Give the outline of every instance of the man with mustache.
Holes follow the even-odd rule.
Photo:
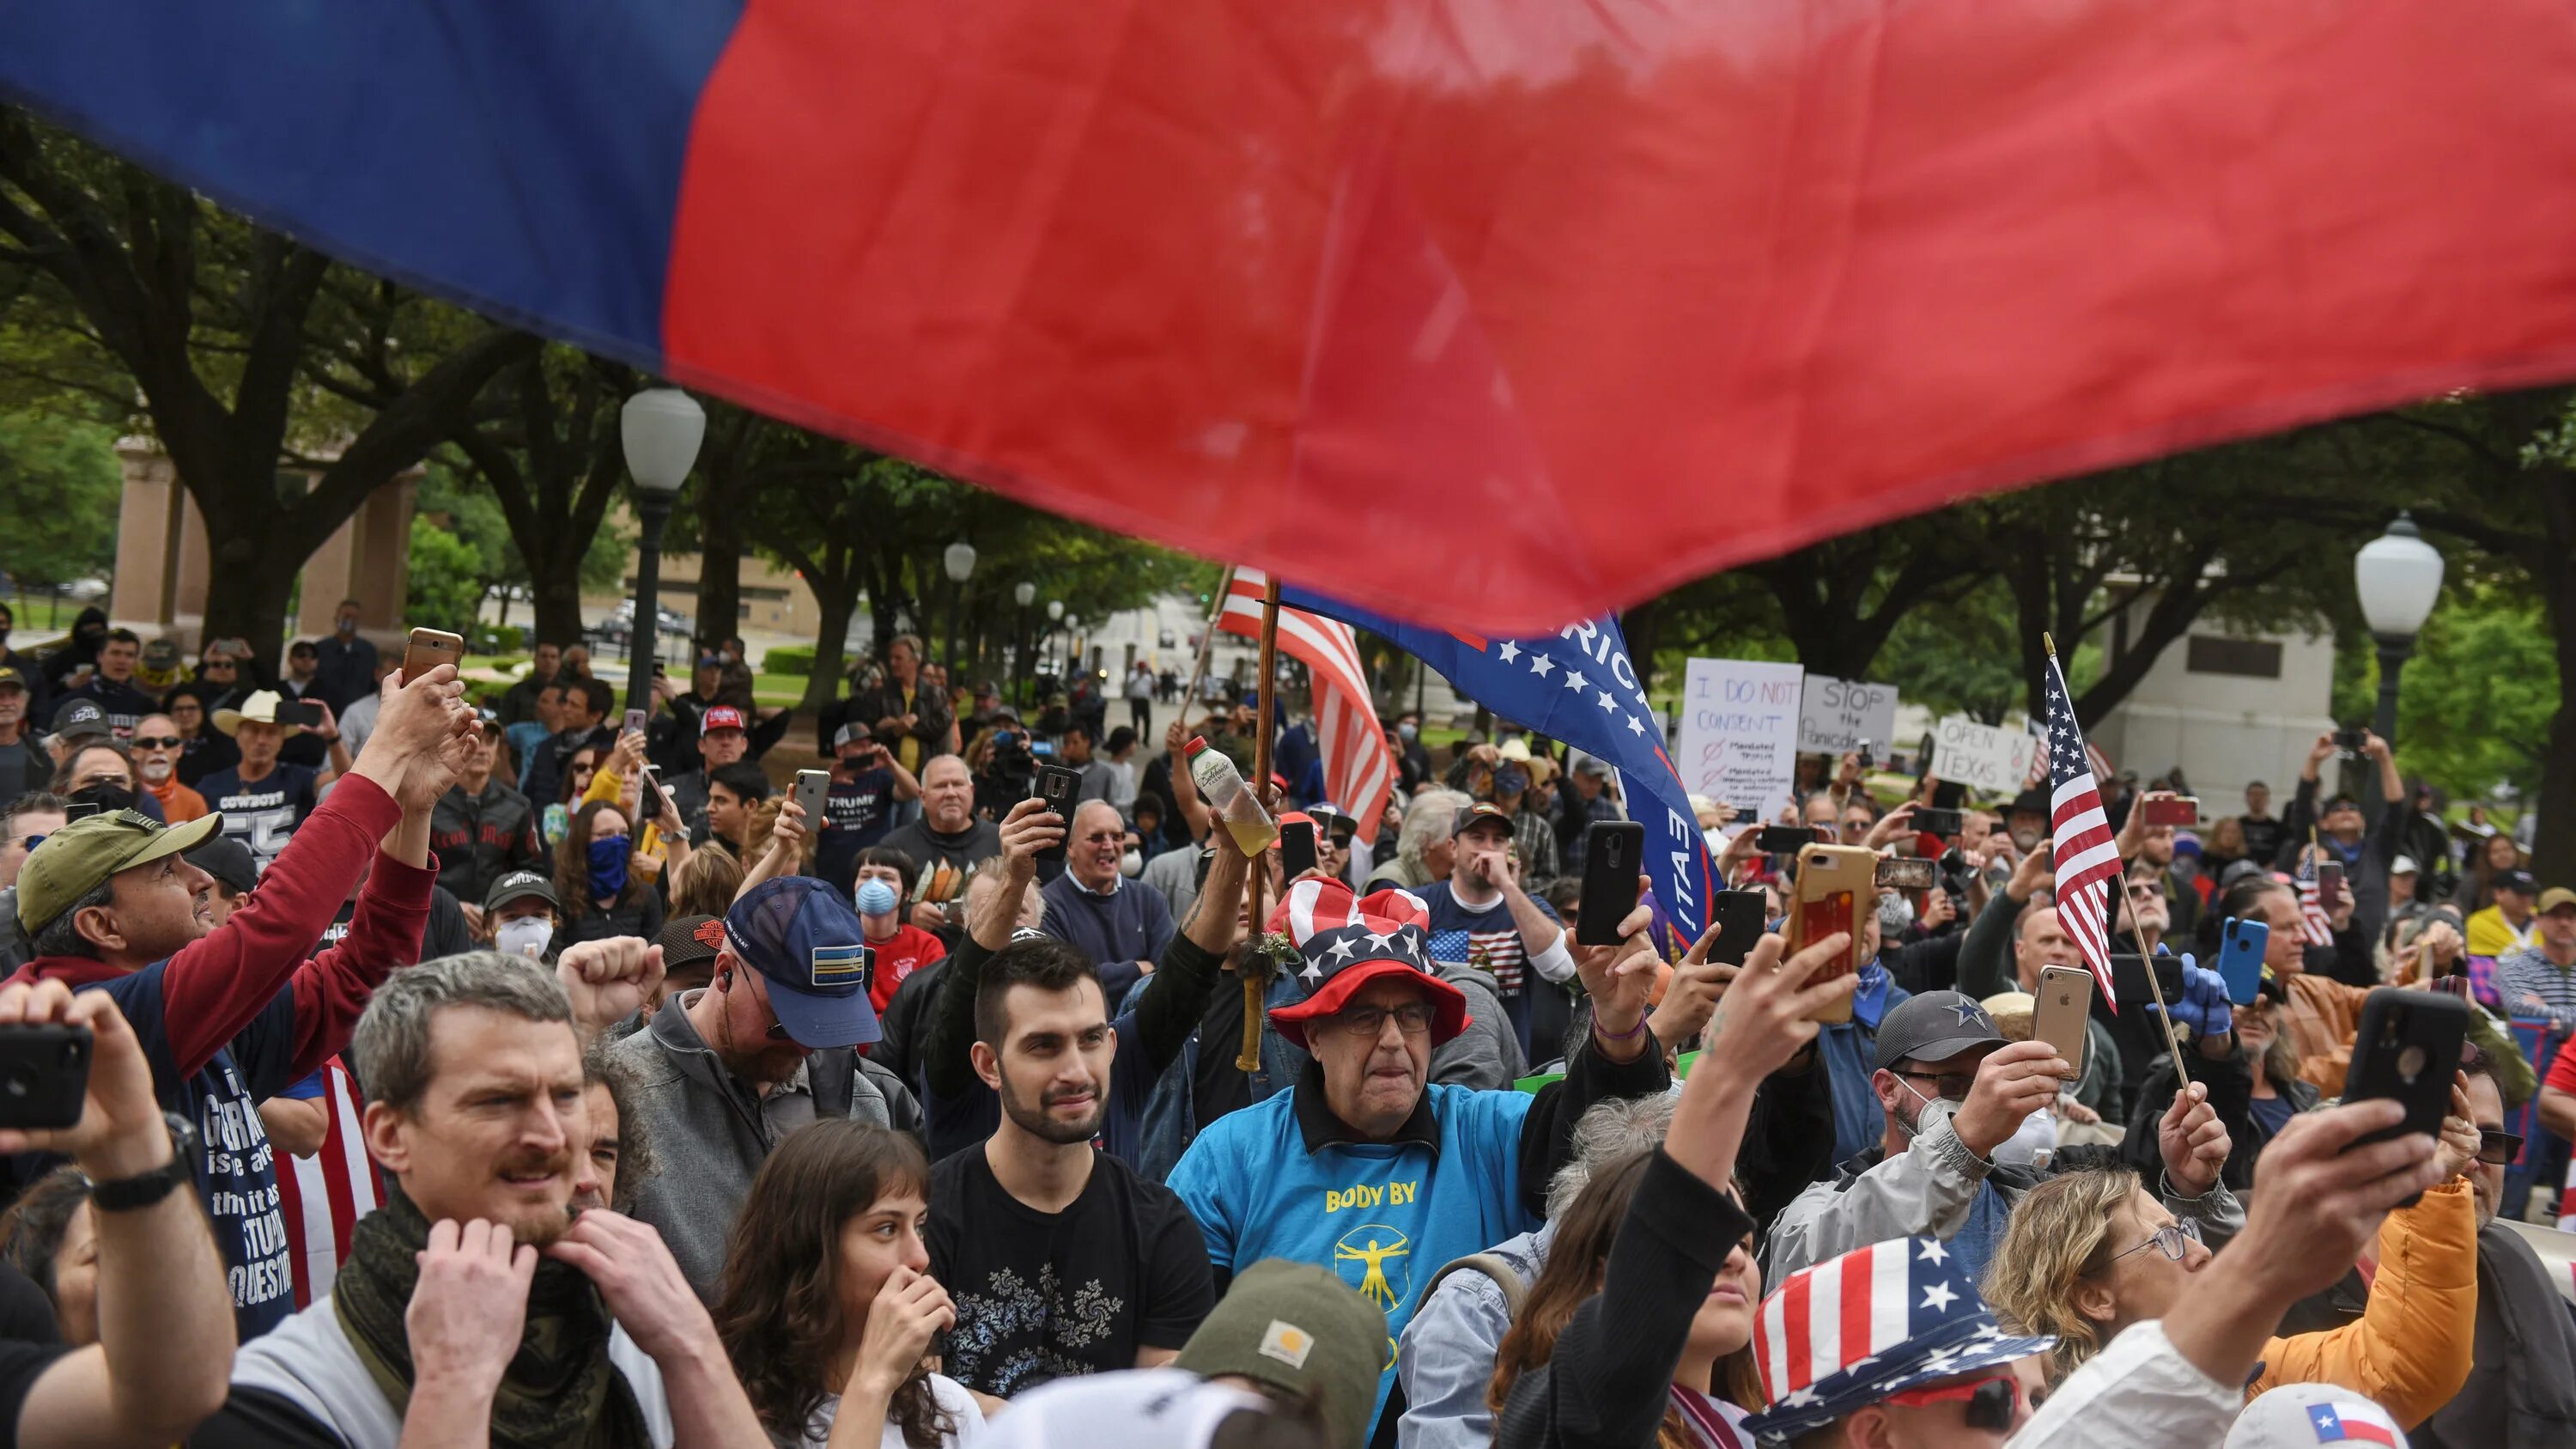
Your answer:
[[[761,1443],[760,1429],[703,1308],[654,1230],[601,1207],[571,1214],[577,1178],[591,1177],[585,1076],[572,1001],[557,978],[525,959],[478,951],[400,973],[371,1001],[352,1042],[356,1070],[370,1093],[363,1120],[368,1150],[397,1184],[385,1207],[360,1222],[331,1294],[251,1345],[236,1360],[232,1401],[196,1443],[335,1444],[380,1449],[436,1433],[503,1445],[733,1445]]]

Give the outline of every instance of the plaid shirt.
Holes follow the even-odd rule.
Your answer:
[[[1524,808],[1514,818],[1515,840],[1522,866],[1522,888],[1532,896],[1541,895],[1560,873],[1558,851],[1553,822],[1548,817]]]

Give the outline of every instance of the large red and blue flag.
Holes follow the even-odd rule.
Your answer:
[[[790,420],[869,443],[1089,522],[1304,579],[1384,615],[1528,635],[1747,560],[1985,491],[2468,386],[2495,388],[2576,375],[2576,11],[2562,0],[1971,0],[1533,5],[1500,0],[575,0],[0,1],[0,93],[345,260]]]
[[[1705,928],[1716,879],[1708,848],[1615,620],[1606,617],[1567,626],[1551,634],[1500,639],[1404,624],[1302,586],[1282,582],[1282,604],[1370,630],[1424,661],[1462,695],[1513,722],[1602,759],[1616,771],[1628,817],[1646,826],[1645,870],[1666,935],[1656,945],[1690,944]]]

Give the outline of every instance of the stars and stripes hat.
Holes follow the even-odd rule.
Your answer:
[[[1360,899],[1340,881],[1308,879],[1295,882],[1268,923],[1269,931],[1285,931],[1298,948],[1305,966],[1295,974],[1308,993],[1303,1001],[1270,1010],[1269,1019],[1282,1037],[1306,1049],[1305,1023],[1338,1014],[1356,991],[1373,979],[1405,974],[1417,981],[1434,1010],[1430,1039],[1436,1047],[1455,1037],[1468,1022],[1464,993],[1433,974],[1425,927],[1429,916],[1424,901],[1407,891],[1386,888]]]
[[[2312,1449],[2321,1445],[2374,1445],[2405,1449],[2410,1440],[2385,1409],[2354,1390],[2321,1382],[2280,1385],[2253,1398],[2231,1426],[2224,1449]]]
[[[2056,1342],[2053,1336],[2011,1337],[1986,1307],[1957,1256],[1937,1239],[1917,1237],[1875,1243],[1794,1273],[1764,1301],[1755,1325],[1753,1349],[1769,1408],[1744,1420],[1744,1431],[1767,1439],[1795,1437],[1925,1382],[1959,1376],[2046,1350]]]

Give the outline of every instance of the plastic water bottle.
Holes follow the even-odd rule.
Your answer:
[[[1185,759],[1199,793],[1248,859],[1256,859],[1279,835],[1278,825],[1247,786],[1229,757],[1211,748],[1203,737],[1193,737],[1185,747]]]

